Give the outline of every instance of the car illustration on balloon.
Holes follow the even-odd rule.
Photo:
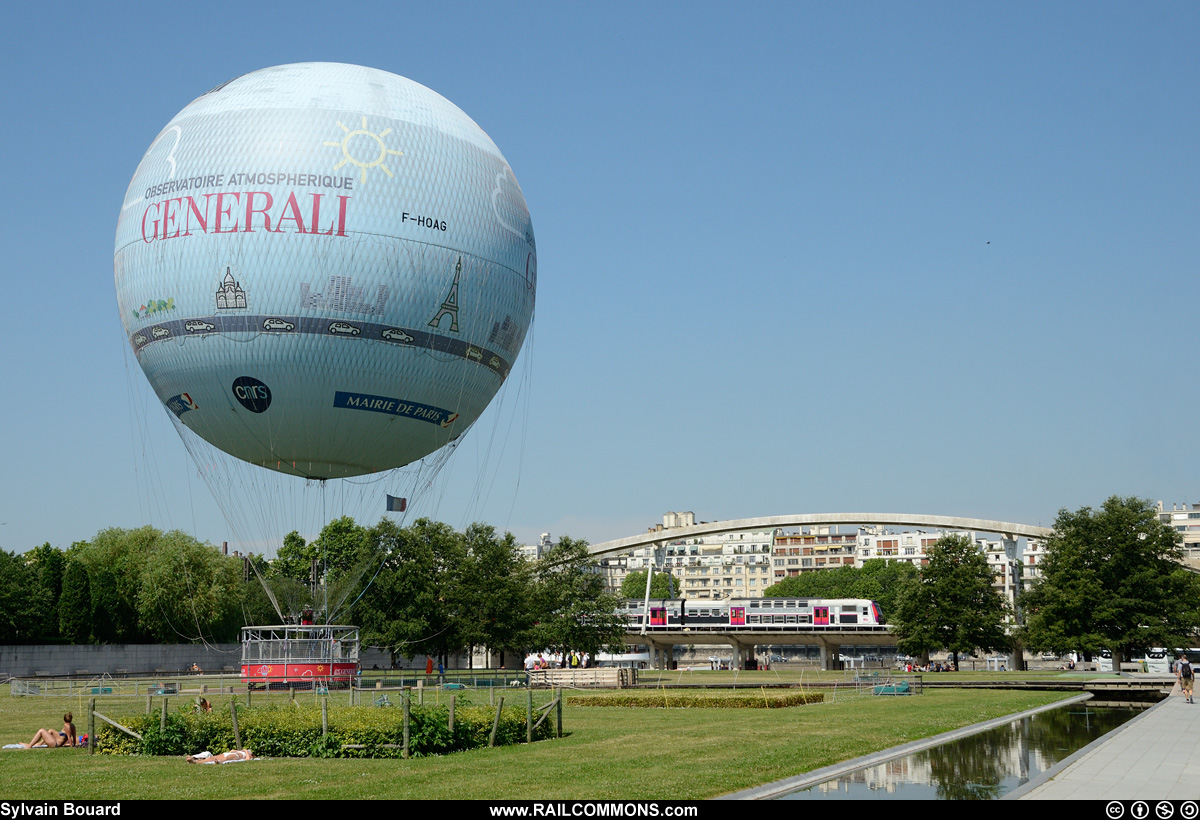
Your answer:
[[[389,328],[382,331],[381,337],[386,340],[407,343],[414,341],[414,337],[397,328]]]
[[[295,329],[295,325],[285,320],[277,318],[269,318],[264,320],[263,325],[264,329],[270,331],[291,331]]]
[[[152,337],[156,339],[165,338],[170,335],[170,330],[160,326],[156,326],[151,329]]]
[[[189,332],[209,332],[215,330],[215,325],[209,322],[202,320],[190,320],[185,323],[185,329]]]
[[[466,352],[466,356],[477,361],[482,361],[482,353],[479,348],[473,346],[469,346]]]
[[[501,366],[501,361],[497,356],[493,355],[488,361],[488,366],[494,369],[498,370]]]
[[[147,337],[140,333],[135,336],[133,340],[136,345],[144,345],[147,341]]]
[[[329,325],[329,333],[334,334],[347,334],[356,336],[360,334],[360,328],[344,322],[334,322]]]

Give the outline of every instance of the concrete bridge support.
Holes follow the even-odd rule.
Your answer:
[[[734,649],[735,663],[738,670],[747,669],[746,663],[755,659],[755,651],[756,644],[734,639],[731,643]]]
[[[819,648],[820,655],[821,669],[826,671],[837,670],[841,668],[840,659],[840,645],[829,640],[826,638],[822,637],[817,639]]]
[[[651,664],[653,668],[661,670],[670,669],[673,661],[673,644],[656,642],[648,637],[643,638],[647,644],[651,655]]]

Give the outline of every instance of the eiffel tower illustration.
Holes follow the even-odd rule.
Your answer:
[[[442,303],[439,311],[428,324],[432,327],[438,328],[442,317],[448,313],[451,318],[451,324],[449,330],[456,333],[459,331],[458,320],[458,293],[461,270],[461,255],[457,261],[454,278],[449,292],[446,298]]]

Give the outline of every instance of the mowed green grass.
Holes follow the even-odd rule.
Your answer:
[[[68,750],[0,751],[0,790],[7,799],[223,799],[704,799],[786,777],[956,728],[1046,704],[1067,697],[1061,693],[1010,691],[929,690],[921,696],[886,698],[839,696],[837,703],[779,709],[638,709],[586,707],[586,696],[570,696],[564,712],[564,739],[413,760],[272,759],[225,766],[192,766],[178,758],[120,757]],[[38,728],[59,728],[63,711],[72,710],[80,733],[86,731],[86,699],[61,697],[8,697],[0,696],[2,743],[26,742]],[[114,717],[145,710],[145,699],[100,697],[96,710]],[[509,690],[505,703],[524,703],[524,690]],[[213,697],[216,708],[228,708],[229,695]],[[458,698],[486,703],[488,695]],[[170,708],[191,701],[180,697]]]

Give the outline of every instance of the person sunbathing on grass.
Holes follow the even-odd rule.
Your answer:
[[[76,729],[72,721],[73,719],[72,713],[67,712],[63,717],[64,723],[63,730],[58,732],[47,729],[39,729],[29,744],[19,744],[25,748],[32,748],[44,746],[48,748],[56,748],[77,745]]]
[[[200,753],[194,756],[190,755],[185,756],[186,763],[213,764],[221,764],[231,762],[249,761],[256,758],[249,749],[242,749],[240,750],[233,750],[216,755],[206,751]]]

